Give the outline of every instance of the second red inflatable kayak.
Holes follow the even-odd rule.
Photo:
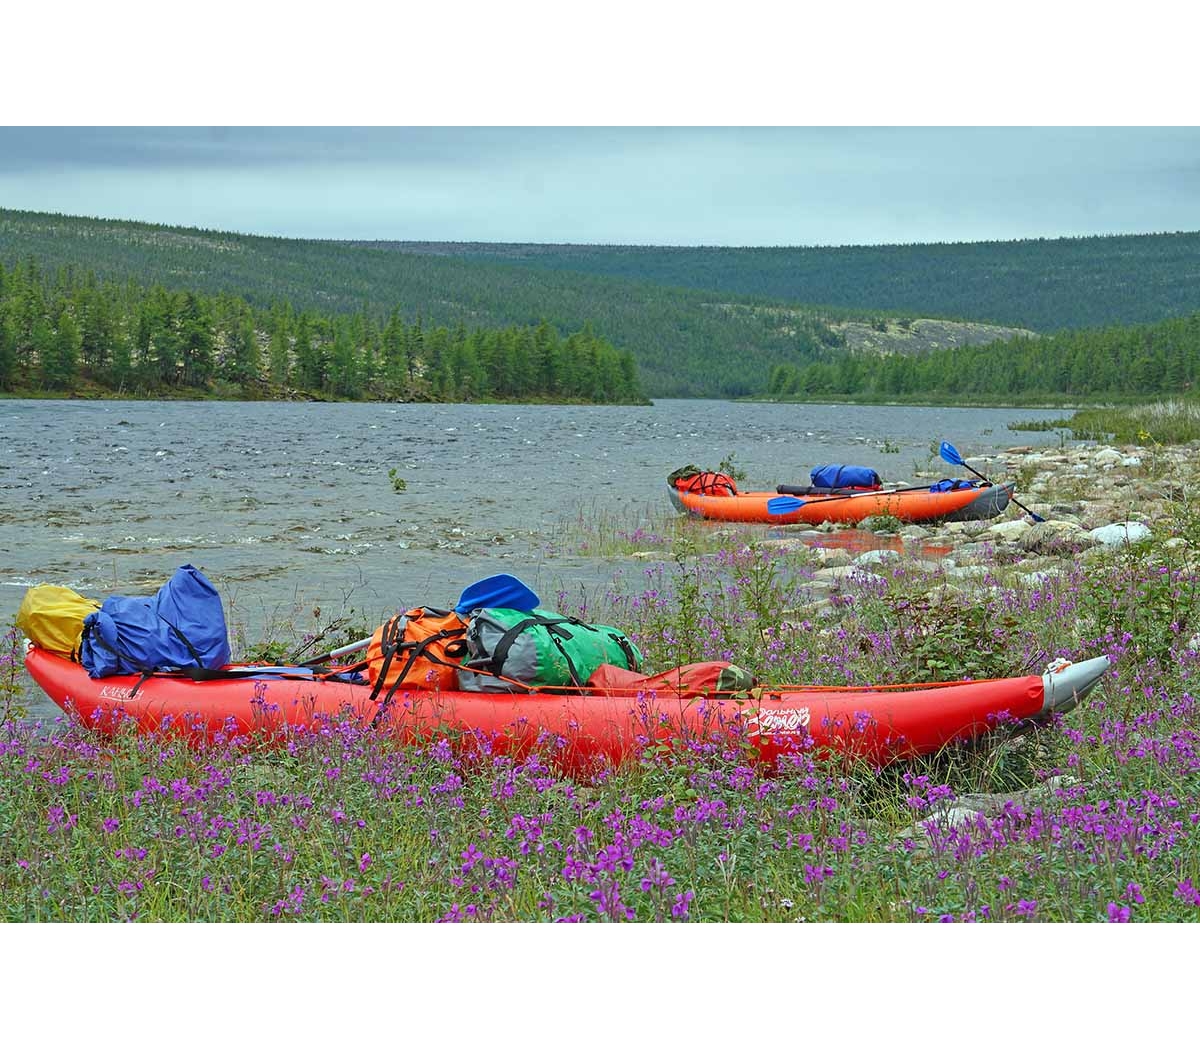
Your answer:
[[[1013,494],[1014,484],[986,485],[982,483],[952,491],[935,492],[928,489],[872,490],[850,494],[807,494],[782,502],[795,508],[784,513],[771,514],[768,504],[780,498],[776,492],[746,492],[733,495],[683,491],[668,483],[668,496],[676,508],[696,516],[729,522],[782,524],[805,523],[816,525],[826,521],[849,524],[859,523],[869,517],[887,515],[908,523],[981,520],[997,516],[1006,508]]]

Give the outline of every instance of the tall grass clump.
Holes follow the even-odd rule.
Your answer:
[[[1170,400],[1143,405],[1124,407],[1099,407],[1080,409],[1066,423],[1075,438],[1141,445],[1178,445],[1200,440],[1200,402],[1192,400]]]

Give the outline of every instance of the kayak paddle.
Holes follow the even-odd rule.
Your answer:
[[[953,465],[962,466],[986,482],[991,483],[987,477],[966,463],[955,447],[946,441],[942,441],[939,450],[940,458]],[[1043,523],[1046,519],[1035,513],[1015,499],[1015,495],[1010,497],[1011,501],[1028,514],[1037,523]]]
[[[790,513],[803,507],[809,502],[824,504],[830,502],[870,495],[883,496],[906,492],[926,491],[929,486],[913,486],[900,488],[873,490],[867,490],[830,496],[823,496],[810,501],[801,500],[791,496],[779,496],[769,499],[766,506],[768,514],[775,515],[782,515]]]
[[[482,607],[505,608],[523,611],[531,611],[539,606],[540,600],[536,593],[516,577],[508,574],[495,574],[470,585],[463,591],[454,610],[461,615]],[[326,654],[305,661],[298,666],[305,667],[323,663],[365,648],[369,645],[372,638],[368,637],[331,651]]]

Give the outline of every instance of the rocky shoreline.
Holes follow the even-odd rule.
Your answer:
[[[953,522],[934,525],[899,524],[893,519],[869,519],[854,529],[829,523],[819,526],[782,526],[764,541],[785,549],[806,546],[815,564],[811,585],[814,602],[822,609],[830,607],[829,596],[842,589],[849,578],[881,574],[888,563],[905,560],[919,568],[943,572],[947,581],[997,581],[997,573],[1010,568],[1012,581],[1033,584],[1080,561],[1087,562],[1116,547],[1146,542],[1179,508],[1197,456],[1192,448],[1131,449],[1106,446],[1080,446],[1058,449],[1010,448],[990,457],[973,457],[972,464],[992,479],[1017,480],[1017,498],[1046,521],[1035,523],[1013,503],[1000,518],[974,522]],[[915,474],[909,485],[944,476],[938,471]],[[1187,539],[1173,535],[1163,539],[1167,547],[1187,547]]]
[[[973,464],[991,479],[1018,480],[1017,498],[1046,521],[1038,523],[1012,504],[999,519],[928,526],[898,525],[894,519],[864,522],[857,530],[827,523],[816,528],[791,526],[775,530],[766,542],[792,551],[803,545],[814,568],[801,592],[808,601],[794,610],[795,622],[780,626],[836,632],[838,617],[852,595],[894,571],[927,573],[931,596],[945,589],[962,594],[983,588],[1036,586],[1111,556],[1122,548],[1156,549],[1191,571],[1200,571],[1200,559],[1180,525],[1187,521],[1185,495],[1198,474],[1196,449],[1190,447],[1118,448],[1107,446],[1082,446],[1050,450],[1016,446],[994,456],[973,458]],[[934,805],[911,825],[894,834],[895,839],[927,847],[929,827],[949,828],[971,823],[1011,802],[1020,805],[1040,805],[1076,779],[1059,775],[1014,795],[977,794]],[[1003,749],[1043,748],[1035,738],[1017,733],[998,744]],[[1185,643],[1191,650],[1200,648],[1199,632]],[[941,473],[915,475],[915,481],[940,477]]]

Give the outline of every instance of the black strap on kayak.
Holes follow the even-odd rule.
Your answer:
[[[832,488],[809,485],[805,486],[781,484],[776,486],[776,492],[779,494],[800,496],[807,495],[819,495],[850,494],[862,491],[864,492],[877,491],[873,489],[844,488]]]
[[[369,698],[375,701],[384,688],[391,666],[402,653],[408,653],[405,662],[384,696],[371,723],[372,729],[380,722],[412,668],[420,658],[434,664],[457,669],[458,663],[443,658],[432,649],[440,643],[447,642],[443,649],[447,656],[461,655],[466,650],[462,643],[449,640],[463,638],[467,627],[445,628],[422,639],[405,641],[405,630],[408,620],[407,615],[401,614],[392,618],[383,626],[381,638],[381,651],[383,658]],[[369,666],[369,661],[355,667],[364,669]]]
[[[202,657],[181,629],[157,611],[159,618],[183,644],[195,662],[195,667],[181,666],[180,671],[208,671],[203,666]],[[92,642],[133,666],[138,667],[140,663],[121,648],[118,634],[117,645],[110,645],[104,638],[99,629],[89,632]],[[130,697],[135,696],[143,683],[149,678],[161,673],[157,668],[142,668],[139,679],[130,690]],[[243,677],[232,672],[224,672],[231,677]],[[216,674],[221,672],[210,672]]]
[[[222,668],[210,668],[199,666],[184,665],[177,668],[161,668],[142,671],[137,681],[130,691],[130,697],[134,697],[143,683],[150,678],[184,679],[197,682],[222,681],[251,679],[299,681],[314,683],[327,681],[354,672],[355,668],[339,668],[320,674],[289,673],[285,671],[269,671],[264,667]]]
[[[572,684],[580,689],[586,684],[562,641],[574,638],[572,632],[566,629],[565,624],[599,634],[604,633],[619,647],[625,656],[628,668],[633,669],[638,666],[638,660],[628,640],[614,631],[603,632],[599,627],[569,616],[548,617],[537,613],[533,613],[508,629],[494,647],[491,656],[477,666],[473,664],[466,665],[469,670],[503,677],[502,671],[512,646],[521,633],[531,626],[545,627],[548,636],[565,660]]]

